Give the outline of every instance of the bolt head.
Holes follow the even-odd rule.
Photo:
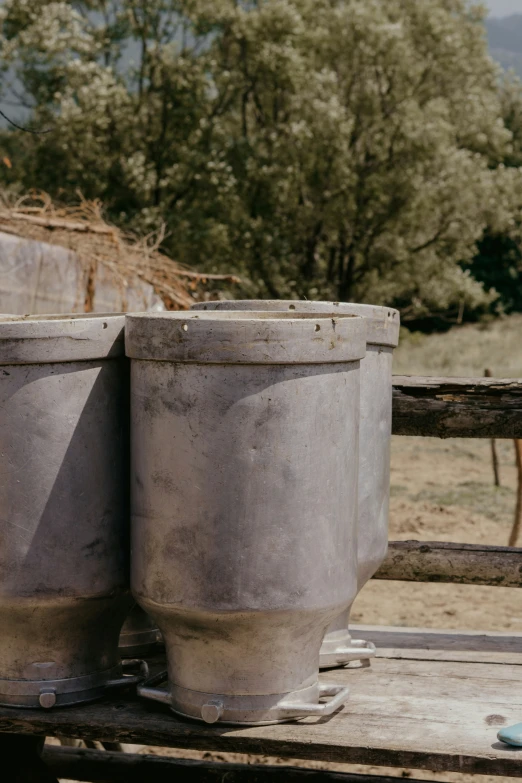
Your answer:
[[[207,723],[211,724],[217,722],[221,716],[223,712],[224,706],[222,701],[215,701],[209,702],[202,706],[201,711],[201,715],[203,720]]]
[[[39,698],[39,703],[41,707],[45,709],[49,709],[56,705],[56,693],[52,690],[47,691],[41,691]]]

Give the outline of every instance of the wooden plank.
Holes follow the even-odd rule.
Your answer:
[[[389,542],[387,557],[373,578],[399,581],[436,582],[509,587],[522,587],[522,549],[518,548],[436,542],[402,541]]]
[[[397,783],[397,777],[333,772],[294,767],[213,762],[167,758],[155,756],[47,746],[43,754],[43,760],[51,772],[59,778],[97,783],[109,780],[113,783],[191,783],[224,783],[308,783]],[[409,778],[409,783],[421,783]]]
[[[45,711],[0,708],[0,731],[22,734],[39,734],[227,752],[372,765],[522,777],[522,752],[513,751],[495,740],[499,726],[518,722],[522,717],[522,695],[520,666],[376,658],[368,668],[329,671],[320,676],[322,680],[351,686],[351,696],[344,708],[332,717],[270,726],[245,728],[212,726],[179,720],[163,706],[123,695],[80,707]]]
[[[354,638],[363,638],[376,644],[378,657],[411,660],[431,660],[481,663],[522,665],[522,634],[495,632],[457,631],[437,629],[400,628],[388,626],[351,625],[350,629]]]
[[[412,377],[406,376],[393,376],[393,419],[392,430],[394,434],[440,437],[522,438],[522,381],[514,379]]]

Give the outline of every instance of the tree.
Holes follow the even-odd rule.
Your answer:
[[[463,0],[312,0],[99,0],[71,3],[36,0],[6,0],[1,10],[3,30],[2,63],[14,70],[32,109],[32,125],[56,118],[53,135],[22,139],[14,133],[3,133],[3,142],[16,166],[3,177],[71,199],[78,188],[87,196],[103,198],[113,219],[147,232],[164,220],[169,234],[166,244],[176,260],[211,270],[235,270],[245,276],[247,294],[398,302],[409,318],[430,312],[484,306],[493,298],[466,270],[487,225],[501,229],[511,219],[509,184],[501,167],[513,137],[503,121],[498,69],[488,56],[481,12]]]
[[[505,126],[512,134],[511,140],[500,163],[496,162],[498,175],[502,178],[504,185],[503,203],[507,206],[507,219],[502,220],[499,225],[494,223],[488,226],[478,245],[478,251],[469,267],[473,277],[487,288],[493,288],[499,293],[499,300],[494,306],[495,311],[501,308],[505,313],[522,312],[522,83],[514,74],[506,73],[500,85],[501,111]]]

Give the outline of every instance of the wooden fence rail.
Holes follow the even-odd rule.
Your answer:
[[[522,438],[522,384],[520,380],[484,378],[449,378],[393,376],[393,417],[392,432],[397,435],[407,435],[440,437],[507,438],[511,439]]]
[[[109,783],[174,783],[224,783],[307,783],[397,783],[396,777],[343,773],[283,766],[256,765],[163,758],[133,754],[66,748],[46,747],[43,758],[50,771],[58,777],[82,781]],[[410,778],[408,783],[421,783]]]
[[[393,541],[389,544],[387,558],[373,578],[378,579],[423,582],[438,582],[509,587],[522,587],[522,549],[509,547],[459,544],[441,542]]]
[[[451,437],[522,439],[522,381],[514,379],[476,378],[445,378],[414,376],[393,376],[393,409],[392,432],[396,435],[428,436],[444,438]],[[522,587],[522,550],[509,547],[479,546],[433,542],[408,541],[404,542],[390,542],[387,558],[373,578],[406,581],[437,582],[513,587]]]

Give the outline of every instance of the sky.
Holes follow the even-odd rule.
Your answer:
[[[485,4],[489,7],[491,16],[505,16],[516,13],[522,13],[522,0],[484,0]]]

